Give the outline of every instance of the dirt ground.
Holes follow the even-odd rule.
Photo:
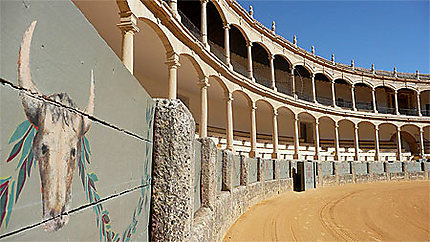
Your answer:
[[[299,193],[291,192],[271,200],[267,200],[252,207],[237,220],[224,237],[224,241],[283,241],[313,241],[317,240],[328,241],[350,240],[367,241],[372,240],[430,241],[430,181],[415,181],[413,182],[388,182],[368,184],[353,184],[341,186],[322,188]]]

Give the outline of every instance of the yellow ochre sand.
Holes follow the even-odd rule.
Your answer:
[[[389,240],[414,241],[430,241],[430,181],[413,181],[411,182],[387,182],[368,184],[353,184],[333,187],[321,188],[300,193],[291,192],[276,198],[262,202],[252,207],[237,220],[224,237],[224,241],[249,241],[253,240],[264,241],[313,241],[317,240],[328,241],[342,241],[346,240],[367,241]]]

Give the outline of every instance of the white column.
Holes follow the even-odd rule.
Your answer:
[[[232,102],[233,100],[232,93],[228,93],[226,97],[226,122],[227,128],[226,126],[227,144],[227,149],[232,151],[234,150],[233,143],[233,121]]]
[[[170,0],[169,3],[169,5],[172,11],[176,17],[179,17],[177,6],[177,0]]]
[[[376,124],[375,126],[375,160],[378,161],[380,160],[380,153],[379,136],[379,128]]]
[[[299,118],[297,114],[295,114],[294,119],[294,155],[294,159],[299,159]]]
[[[179,56],[178,54],[173,52],[169,52],[168,54],[167,52],[167,62],[165,63],[168,67],[168,98],[171,99],[176,99],[177,97],[177,70],[180,66],[179,60]]]
[[[230,26],[229,24],[225,24],[224,27],[224,38],[225,56],[225,62],[227,66],[231,69],[232,67],[230,57],[230,41],[229,34]]]
[[[396,115],[400,115],[399,111],[398,102],[398,92],[399,91],[395,90],[395,113]]]
[[[423,127],[420,127],[420,153],[422,158],[424,158],[425,151],[424,142],[424,131]]]
[[[128,70],[133,74],[134,62],[134,37],[135,33],[139,32],[139,28],[137,26],[137,18],[129,12],[125,13],[120,13],[120,23],[116,26],[122,31],[122,54],[121,58],[123,63]]]
[[[256,122],[256,110],[257,108],[254,102],[252,102],[251,107],[251,135],[250,133],[251,139],[251,148],[250,155],[248,155],[252,158],[257,156],[256,148],[257,150],[257,141]]]
[[[252,44],[253,43],[249,42],[247,44],[248,61],[248,79],[249,77],[252,81],[256,81],[255,80],[253,76],[253,72],[252,57]]]
[[[317,119],[314,126],[314,137],[315,151],[315,155],[314,159],[317,160],[319,160],[319,145],[320,147],[319,142],[319,122]]]
[[[296,97],[295,82],[295,78],[294,71],[295,67],[293,65],[293,68],[291,70],[292,79],[291,88],[292,95],[295,99],[297,96]]]
[[[339,136],[339,125],[336,121],[335,126],[335,160],[340,160],[340,153]]]
[[[208,0],[202,0],[201,3],[201,28],[202,40],[203,44],[207,47],[208,45],[207,28],[207,6]]]
[[[397,130],[397,147],[398,151],[397,152],[398,160],[401,161],[402,148],[401,139],[401,127],[398,127]]]
[[[271,71],[271,80],[272,86],[271,88],[276,91],[277,90],[276,85],[275,75],[274,62],[274,56],[272,55],[270,55],[269,58],[270,67]]]
[[[420,94],[420,92],[417,92],[417,111],[419,116],[422,116],[421,109]]]
[[[312,80],[311,78],[312,83],[312,87],[313,101],[315,103],[317,103],[316,94],[316,89],[315,78],[315,74],[312,74]]]
[[[355,94],[355,86],[353,85],[351,85],[351,93],[352,103],[352,107],[354,111],[357,111],[356,105]]]
[[[376,95],[375,91],[376,92],[375,88],[372,88],[372,97],[373,111],[374,113],[378,113],[376,99]]]
[[[200,84],[201,92],[200,99],[201,103],[200,108],[200,115],[199,134],[200,138],[206,138],[207,136],[207,120],[208,112],[207,93],[207,89],[209,86],[208,77],[206,77],[198,84]]]
[[[331,83],[332,97],[332,99],[333,107],[337,107],[336,102],[335,86],[335,82],[334,79]]]
[[[274,159],[278,159],[279,150],[278,147],[278,123],[277,119],[278,113],[275,109],[273,115],[273,122],[272,126],[273,128],[272,136],[273,140],[273,149],[272,158]]]
[[[360,161],[360,157],[359,140],[359,126],[358,124],[354,124],[354,138],[355,154],[355,159],[358,161]]]

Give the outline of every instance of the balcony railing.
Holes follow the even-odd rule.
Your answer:
[[[313,101],[313,96],[303,93],[299,92],[296,92],[296,94],[299,99],[311,102]]]
[[[333,105],[333,102],[331,98],[324,97],[320,96],[317,97],[317,102],[324,105],[331,106]]]
[[[430,110],[421,110],[422,115],[425,116],[430,116]]]
[[[254,73],[254,77],[257,83],[258,83],[268,88],[272,88],[272,81],[269,79],[261,75],[259,75],[256,73]]]
[[[337,101],[336,99],[336,104],[338,107],[347,108],[352,108],[352,101],[348,101],[340,99],[338,99]]]
[[[373,105],[370,103],[356,102],[356,108],[359,110],[369,111],[373,111]]]
[[[200,29],[195,26],[191,21],[191,20],[188,19],[184,13],[179,10],[178,11],[178,12],[181,18],[181,23],[195,36],[198,40],[202,41],[202,35]]]
[[[208,42],[210,46],[210,52],[211,52],[220,60],[221,60],[224,64],[226,60],[225,52],[224,48],[220,46],[209,40],[208,41]]]
[[[377,109],[379,113],[388,114],[395,114],[395,108],[392,107],[378,106]]]
[[[290,97],[292,93],[291,91],[291,87],[289,85],[277,83],[277,91],[287,95],[290,95]]]
[[[417,116],[418,114],[417,109],[408,109],[400,108],[399,111],[400,114],[404,115]]]

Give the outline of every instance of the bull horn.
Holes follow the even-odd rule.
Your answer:
[[[30,50],[31,42],[33,34],[37,21],[33,21],[24,34],[22,39],[19,53],[18,66],[18,82],[19,86],[30,91],[31,92],[36,94],[40,94],[40,93],[33,81],[31,76],[30,65]],[[38,120],[39,110],[41,105],[40,101],[30,97],[23,92],[20,93],[20,94],[25,112],[28,118],[33,124],[37,125]]]
[[[85,113],[89,115],[89,116],[93,116],[94,112],[94,110],[95,104],[94,106],[95,98],[95,82],[93,68],[91,71],[91,75],[90,90],[89,99],[87,107],[85,109]],[[83,128],[82,133],[85,134],[90,128],[92,123],[88,117],[84,117],[83,120]]]

